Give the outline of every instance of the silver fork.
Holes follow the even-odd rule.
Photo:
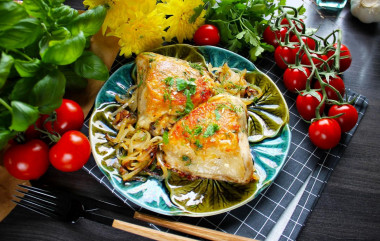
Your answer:
[[[24,196],[14,196],[19,200],[11,200],[20,206],[42,215],[62,221],[74,223],[78,222],[80,218],[84,218],[104,224],[119,229],[145,237],[157,240],[178,240],[189,241],[194,239],[159,231],[154,229],[115,219],[92,212],[92,210],[85,210],[84,206],[80,200],[76,199],[69,195],[55,191],[54,192],[28,186],[20,185],[19,186],[26,190],[16,190]],[[132,219],[134,223],[144,223],[140,221]]]

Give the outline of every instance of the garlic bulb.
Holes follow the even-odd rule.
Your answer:
[[[365,23],[380,22],[380,0],[351,0],[351,11],[352,15],[358,18],[361,22]]]

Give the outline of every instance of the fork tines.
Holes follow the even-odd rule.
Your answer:
[[[16,191],[23,195],[13,195],[18,200],[13,199],[12,201],[19,205],[19,206],[23,207],[32,211],[48,217],[59,218],[59,209],[56,207],[58,206],[56,201],[57,199],[55,195],[48,191],[44,190],[34,187],[22,185],[17,185],[20,187],[28,191],[25,191],[17,189]]]

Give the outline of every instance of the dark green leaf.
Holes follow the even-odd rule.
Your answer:
[[[36,83],[32,90],[30,101],[34,105],[39,107],[39,111],[43,114],[49,114],[56,109],[61,105],[63,96],[65,92],[65,87],[66,81],[65,77],[59,70],[54,70],[49,73],[43,78]]]
[[[47,19],[47,15],[49,10],[49,6],[42,0],[23,0],[23,4],[22,4],[25,8],[29,15],[40,19],[45,20]]]
[[[107,67],[101,59],[96,55],[92,52],[88,51],[85,51],[78,59],[74,64],[74,69],[76,73],[77,74],[82,77],[90,79],[103,80],[107,80],[109,76],[109,72]]]
[[[66,89],[76,90],[80,89],[84,89],[87,85],[88,84],[88,80],[82,77],[75,73],[71,66],[62,66],[61,65],[60,70],[64,75],[66,79]]]
[[[68,24],[72,19],[76,18],[79,14],[77,10],[70,7],[71,6],[66,5],[62,5],[62,6],[55,8],[52,9],[51,12],[50,12],[53,19],[56,19],[56,23],[59,25],[61,25]]]
[[[23,78],[19,80],[18,80],[14,86],[10,96],[11,100],[15,100],[22,101],[27,103],[28,102],[33,88],[36,83],[36,80],[33,78]]]
[[[39,59],[35,59],[28,61],[20,60],[16,59],[15,62],[15,67],[17,71],[21,77],[30,77],[35,76],[38,71],[40,70],[41,66],[41,62]]]
[[[200,16],[204,8],[204,6],[202,5],[197,6],[199,7],[194,8],[194,13],[189,19],[189,23],[193,24],[194,22],[195,24],[196,19]]]
[[[6,82],[7,79],[11,70],[14,60],[12,56],[5,54],[7,53],[2,52],[1,58],[0,61],[0,88],[2,88]]]
[[[105,18],[107,11],[107,10],[104,6],[100,5],[92,9],[88,10],[74,18],[70,23],[71,31],[74,35],[79,34],[77,33],[83,32],[85,37],[93,35],[97,33],[101,27]]]
[[[9,130],[0,129],[0,150],[4,148],[7,144],[9,140],[10,140],[14,137],[16,136],[16,132],[13,132]]]
[[[60,65],[65,65],[70,64],[76,61],[82,54],[85,46],[86,39],[82,31],[78,35],[62,40],[57,40],[49,39],[45,38],[41,39],[40,46],[40,54],[43,62],[55,64]]]
[[[17,3],[13,1],[0,1],[0,32],[5,30],[11,27],[15,24],[19,22],[21,20],[25,18],[28,18],[28,13],[27,13],[22,5]]]
[[[12,123],[9,129],[17,131],[24,131],[31,125],[36,122],[36,121],[39,117],[39,112],[37,107],[18,101],[13,101],[11,102],[12,112]]]
[[[10,28],[4,31],[0,35],[0,46],[9,49],[23,48],[33,43],[36,39],[40,37],[42,27],[40,21],[34,18],[28,18],[21,20]]]

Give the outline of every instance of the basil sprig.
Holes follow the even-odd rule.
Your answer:
[[[91,36],[98,32],[103,23],[107,11],[106,7],[101,6],[88,10],[81,14],[76,10],[64,4],[62,0],[24,0],[22,4],[17,3],[12,0],[1,0],[0,5],[0,149],[4,147],[8,141],[19,133],[24,131],[37,120],[40,114],[50,114],[61,105],[65,91],[69,88],[82,88],[86,86],[88,78],[99,80],[107,80],[109,76],[108,69],[101,59],[91,52],[86,50],[90,44]]]

